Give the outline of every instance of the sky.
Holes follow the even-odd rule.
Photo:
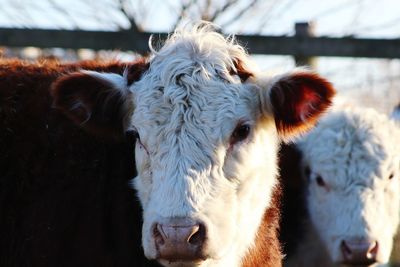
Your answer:
[[[238,0],[234,8],[228,10],[221,16],[216,19],[216,24],[222,25],[224,32],[231,33],[261,34],[266,35],[292,35],[294,31],[294,23],[299,22],[313,22],[316,36],[329,36],[338,37],[347,36],[377,38],[400,38],[400,0],[392,0],[269,0],[261,1],[244,15],[241,19],[237,19],[237,10],[244,6],[248,5],[250,0]],[[71,29],[77,28],[89,30],[116,30],[129,27],[129,22],[119,10],[116,0],[0,0],[0,27],[56,28]],[[398,59],[389,60],[371,59],[337,58],[318,58],[317,69],[321,74],[329,78],[343,95],[349,99],[355,100],[363,105],[371,106],[388,113],[396,101],[400,102],[400,63]],[[147,31],[162,32],[171,31],[175,23],[181,3],[190,0],[132,0],[128,9],[142,28]],[[272,72],[279,72],[291,69],[295,65],[291,56],[255,56],[254,60],[259,64],[261,69]],[[193,10],[188,10],[187,15],[188,19],[197,20],[198,14]],[[225,1],[213,0],[212,5],[219,8]]]
[[[400,0],[394,0],[304,0],[266,0],[259,3],[254,10],[250,12],[241,20],[234,21],[225,27],[226,31],[237,33],[259,33],[267,35],[288,35],[293,34],[293,26],[295,22],[304,21],[313,21],[316,25],[316,34],[339,37],[349,35],[361,37],[386,38],[400,38]],[[90,30],[117,30],[116,25],[123,27],[129,27],[129,23],[117,9],[116,0],[0,0],[0,27],[7,27],[67,28],[72,29],[77,27]],[[174,24],[181,1],[177,0],[132,0],[131,5],[138,22],[148,31],[171,31]],[[215,21],[222,24],[230,19],[238,7],[248,5],[249,0],[239,0],[235,8],[219,18]],[[213,0],[214,6],[219,6],[225,1]],[[263,25],[261,30],[259,24]]]

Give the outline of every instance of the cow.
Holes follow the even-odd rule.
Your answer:
[[[0,238],[0,266],[30,266],[34,267],[69,266],[159,266],[145,259],[141,245],[141,207],[135,196],[135,192],[127,186],[131,178],[136,175],[134,153],[134,139],[130,136],[110,137],[89,135],[76,126],[53,106],[50,92],[51,84],[59,77],[82,69],[120,74],[129,69],[129,79],[135,79],[147,64],[141,60],[129,63],[95,61],[74,63],[62,63],[48,60],[33,63],[24,61],[0,59]],[[130,64],[136,68],[130,69]]]
[[[365,266],[388,263],[399,222],[400,183],[400,130],[388,116],[369,108],[349,107],[342,110],[336,109],[327,114],[310,133],[300,139],[294,144],[282,148],[280,159],[281,178],[283,187],[283,202],[281,238],[287,257],[284,266],[333,266],[350,265]]]
[[[176,30],[158,51],[152,48],[152,56],[130,64],[123,72],[82,67],[78,70],[64,71],[46,77],[45,87],[49,87],[52,104],[58,115],[63,114],[90,135],[104,142],[119,142],[127,137],[135,142],[134,148],[125,146],[123,154],[117,149],[107,157],[118,166],[107,168],[108,174],[102,179],[112,179],[112,172],[122,172],[125,178],[123,161],[134,156],[137,173],[131,184],[135,189],[143,212],[134,212],[135,222],[141,223],[141,240],[136,239],[124,251],[131,249],[133,253],[142,253],[136,243],[140,241],[145,257],[166,266],[281,266],[282,256],[278,238],[280,189],[277,177],[277,153],[281,139],[286,141],[313,127],[320,116],[329,106],[335,91],[330,83],[313,72],[299,69],[271,78],[258,71],[243,48],[232,37],[226,38],[216,32],[210,24],[202,23],[193,27]],[[13,88],[22,83],[17,80],[13,80]],[[67,140],[59,146],[71,146]],[[83,238],[87,239],[85,231],[79,231]],[[62,163],[58,162],[58,170],[62,170]],[[94,143],[90,149],[98,149]],[[34,82],[33,87],[42,85]],[[134,223],[135,232],[139,228]]]

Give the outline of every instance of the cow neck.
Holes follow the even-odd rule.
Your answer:
[[[282,254],[279,239],[278,241],[279,221],[280,214],[279,210],[281,193],[281,189],[277,186],[274,190],[271,200],[271,204],[269,208],[267,208],[265,212],[261,223],[257,232],[255,242],[252,248],[250,248],[243,260],[241,267],[278,267],[282,266]]]

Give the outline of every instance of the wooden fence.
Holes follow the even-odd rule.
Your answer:
[[[290,55],[296,57],[306,57],[319,56],[381,58],[400,58],[400,39],[379,39],[344,37],[340,38],[324,37],[315,37],[303,31],[295,31],[299,33],[293,36],[271,36],[249,35],[236,35],[237,39],[253,54],[282,55]],[[0,46],[15,47],[21,47],[32,46],[42,48],[50,48],[54,47],[76,49],[85,48],[96,50],[104,50],[115,49],[125,51],[135,51],[139,53],[144,54],[148,52],[148,41],[151,34],[155,40],[166,39],[167,33],[145,32],[139,32],[131,30],[127,30],[114,32],[102,31],[62,30],[29,29],[11,28],[0,28]]]

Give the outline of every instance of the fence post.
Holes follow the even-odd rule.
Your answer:
[[[304,37],[315,37],[315,23],[311,22],[300,22],[295,24],[295,36]],[[317,67],[317,58],[313,57],[301,56],[296,56],[294,57],[296,66],[306,66],[310,67],[314,69]]]

